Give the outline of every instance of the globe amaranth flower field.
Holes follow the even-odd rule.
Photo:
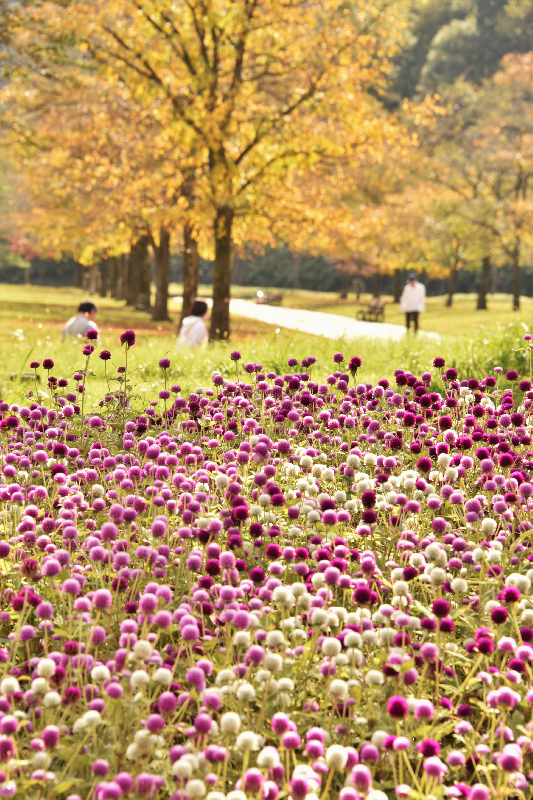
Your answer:
[[[121,798],[349,800],[440,797],[480,799],[529,796],[533,780],[533,524],[532,386],[513,372],[464,381],[439,358],[419,377],[398,368],[394,382],[357,383],[360,358],[334,354],[327,384],[313,382],[314,357],[288,363],[288,374],[276,375],[233,354],[235,381],[214,373],[212,387],[183,397],[179,386],[166,387],[170,360],[160,359],[162,387],[158,399],[139,411],[126,364],[136,336],[130,330],[121,336],[121,366],[111,374],[111,353],[99,353],[108,368],[109,390],[96,414],[83,407],[96,343],[84,345],[85,367],[69,379],[54,377],[51,358],[31,366],[48,379],[47,405],[36,383],[22,406],[1,403],[0,552],[0,797],[114,800]]]

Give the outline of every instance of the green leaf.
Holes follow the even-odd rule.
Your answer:
[[[63,781],[55,787],[55,794],[60,794],[66,791],[78,782],[77,779],[68,779]]]

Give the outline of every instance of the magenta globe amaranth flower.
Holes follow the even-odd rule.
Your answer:
[[[387,705],[387,713],[394,719],[400,720],[407,716],[408,712],[408,705],[406,699],[402,696],[393,696],[388,700]]]
[[[136,333],[132,330],[128,330],[120,335],[120,339],[121,345],[126,344],[128,348],[134,346],[136,341]]]

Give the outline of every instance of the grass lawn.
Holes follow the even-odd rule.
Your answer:
[[[230,378],[235,378],[235,367],[228,357],[232,349],[240,349],[244,361],[258,361],[266,368],[285,374],[289,357],[300,359],[312,354],[319,359],[311,377],[321,382],[333,371],[332,354],[340,349],[347,358],[360,354],[364,363],[357,380],[375,381],[382,377],[392,378],[395,368],[400,367],[419,373],[430,368],[434,356],[441,355],[464,371],[477,376],[486,374],[496,365],[517,367],[525,374],[524,358],[518,351],[524,330],[521,325],[510,326],[509,322],[533,322],[533,302],[524,299],[524,310],[514,317],[509,310],[510,298],[495,299],[489,312],[474,312],[472,299],[459,297],[455,309],[444,309],[442,300],[430,298],[423,326],[443,333],[441,344],[410,336],[396,343],[379,342],[379,348],[370,338],[348,343],[278,328],[243,318],[232,319],[232,342],[216,343],[198,352],[179,351],[175,348],[179,303],[170,303],[171,323],[153,323],[147,313],[137,312],[109,298],[95,298],[99,308],[97,321],[101,332],[101,340],[90,365],[95,374],[88,382],[87,407],[94,407],[107,389],[102,362],[96,357],[100,347],[111,350],[113,360],[108,363],[108,374],[114,375],[124,356],[119,343],[119,334],[130,327],[137,332],[137,343],[131,351],[129,362],[134,371],[139,406],[154,398],[162,385],[162,375],[157,362],[163,355],[171,358],[170,383],[178,383],[186,390],[211,385],[211,373],[217,369]],[[73,387],[72,374],[84,365],[81,342],[77,340],[62,342],[60,329],[86,295],[82,291],[70,287],[58,288],[1,284],[0,292],[0,396],[11,402],[27,402],[27,394],[34,384],[23,379],[31,361],[52,358],[55,363],[53,375],[70,380],[69,389]],[[339,304],[333,294],[304,292],[286,292],[284,305],[337,313],[354,314],[354,303]],[[256,290],[246,287],[234,287],[234,296],[254,298]],[[390,308],[386,313],[387,322],[402,322],[399,312]],[[42,375],[39,390],[46,391],[46,376]],[[202,287],[203,295],[210,295],[209,287]],[[172,287],[176,295],[180,287]],[[480,319],[486,327],[480,329]]]

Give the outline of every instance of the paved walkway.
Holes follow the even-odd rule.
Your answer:
[[[405,327],[398,325],[359,321],[346,316],[278,306],[260,305],[248,300],[233,298],[230,302],[230,313],[239,316],[257,320],[284,328],[295,330],[335,340],[343,338],[352,339],[365,337],[370,339],[391,340],[399,340],[405,336]],[[422,331],[419,335],[436,339],[441,339],[437,333]],[[210,308],[213,302],[209,297],[207,301]],[[171,298],[179,302],[182,298]]]
[[[342,338],[351,339],[365,337],[375,339],[398,340],[405,336],[405,327],[386,323],[377,323],[360,321],[340,315],[319,312],[278,306],[260,305],[250,301],[235,298],[230,300],[230,312],[236,315],[257,320],[274,325],[315,335],[321,335],[329,339],[338,339]],[[420,332],[432,338],[440,338],[436,333]]]

